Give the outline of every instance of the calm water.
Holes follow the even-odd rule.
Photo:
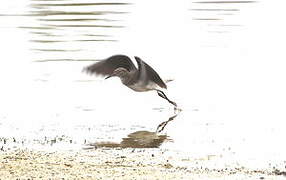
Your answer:
[[[158,147],[189,152],[193,154],[208,154],[234,153],[239,157],[259,159],[285,160],[286,156],[282,143],[285,136],[285,116],[286,99],[284,53],[285,32],[283,2],[279,1],[180,1],[115,1],[29,0],[3,2],[0,11],[1,60],[0,65],[1,97],[0,108],[0,146],[3,150],[18,145],[37,147],[47,144],[52,147],[61,148],[82,148],[88,144],[100,143],[124,147],[130,147],[136,140],[150,147]],[[183,110],[174,120],[169,122],[159,135],[154,133],[158,125],[174,115],[172,107],[153,92],[143,93],[136,93],[121,85],[118,79],[104,80],[81,73],[82,68],[95,61],[119,53],[139,56],[155,68],[164,79],[175,79],[168,84],[168,96],[176,101]]]

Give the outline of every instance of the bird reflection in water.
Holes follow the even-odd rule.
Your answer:
[[[161,123],[157,126],[156,132],[159,133],[163,131],[167,124],[175,119],[178,115],[179,114],[175,114],[168,119],[168,120]]]
[[[168,120],[163,122],[158,125],[156,130],[155,132],[145,131],[138,131],[131,133],[119,143],[111,142],[102,142],[87,144],[87,147],[83,148],[85,149],[93,149],[105,147],[106,148],[158,148],[161,144],[167,140],[171,141],[173,139],[170,139],[167,135],[159,134],[159,133],[163,131],[168,123],[172,121],[176,118],[178,114],[174,114],[176,115],[171,116]]]
[[[131,133],[119,143],[111,142],[100,142],[96,143],[88,144],[88,147],[84,148],[86,149],[103,148],[101,147],[110,148],[157,148],[169,137],[166,135],[159,135],[155,132],[143,131],[137,131],[132,133]]]

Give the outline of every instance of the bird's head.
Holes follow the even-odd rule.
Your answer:
[[[120,78],[124,78],[129,72],[127,69],[120,67],[116,69],[115,69],[112,74],[106,77],[105,79],[109,79],[108,78],[116,76]]]

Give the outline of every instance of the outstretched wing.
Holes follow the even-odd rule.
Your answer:
[[[114,70],[120,67],[122,67],[128,70],[129,71],[133,71],[137,70],[135,66],[129,57],[124,55],[115,55],[103,60],[102,60],[99,62],[93,64],[84,68],[83,71],[84,71],[89,74],[93,74],[107,76],[112,74]]]
[[[167,87],[163,80],[160,77],[154,69],[138,57],[135,56],[135,58],[137,62],[139,71],[138,70],[137,79],[140,81],[142,81],[146,83],[147,84],[151,82],[155,83],[162,88],[163,88],[167,89]]]

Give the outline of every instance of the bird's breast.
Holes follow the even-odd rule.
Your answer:
[[[127,86],[133,90],[138,92],[142,92],[146,91],[155,90],[158,86],[154,83],[151,82],[147,83],[137,83],[125,85]]]

